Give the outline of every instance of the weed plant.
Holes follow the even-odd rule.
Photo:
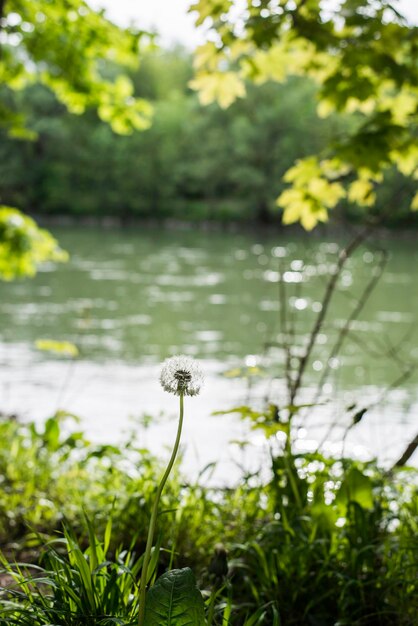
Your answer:
[[[351,459],[333,460],[317,454],[294,455],[289,447],[271,457],[271,479],[265,485],[253,478],[243,480],[236,489],[213,489],[200,484],[185,484],[178,472],[171,474],[163,495],[148,579],[151,584],[168,569],[192,567],[205,600],[208,626],[415,626],[417,610],[418,515],[416,473],[405,468],[390,476],[371,463],[361,463]],[[3,486],[0,495],[0,530],[3,549],[2,589],[0,600],[0,625],[129,625],[137,623],[139,581],[150,509],[162,466],[147,450],[137,449],[131,439],[123,446],[94,446],[80,433],[64,435],[61,426],[62,417],[56,416],[41,427],[9,421],[0,423],[0,468]],[[65,519],[64,535],[60,530]]]

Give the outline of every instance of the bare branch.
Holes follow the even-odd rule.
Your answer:
[[[385,388],[376,401],[372,402],[370,405],[363,407],[367,412],[371,409],[376,407],[382,403],[387,397],[390,391],[397,388],[409,379],[416,370],[418,365],[418,364],[411,364],[408,368],[403,371],[389,386]],[[337,424],[335,419],[330,425],[325,434],[320,442],[317,447],[317,452],[321,449],[330,436]],[[348,428],[350,431],[352,424]]]
[[[283,261],[280,265],[279,292],[280,302],[280,327],[283,340],[283,345],[285,353],[285,363],[284,372],[286,380],[288,392],[289,392],[289,402],[292,387],[291,366],[292,351],[291,350],[291,341],[290,336],[294,336],[294,326],[293,322],[289,327],[288,314],[288,305],[286,289],[286,284],[283,278],[284,274],[283,269]]]
[[[340,330],[336,341],[327,359],[327,364],[318,385],[316,393],[313,402],[314,404],[318,402],[321,396],[324,385],[330,373],[330,363],[332,359],[337,357],[340,352],[344,342],[350,332],[352,323],[356,320],[363,309],[367,301],[374,290],[380,279],[384,270],[388,257],[388,253],[384,250],[380,250],[381,257],[379,263],[374,269],[372,277],[365,287],[361,295],[358,299],[356,305]]]
[[[408,461],[412,456],[418,447],[418,433],[415,437],[408,445],[401,456],[392,467],[390,471],[394,471],[396,468],[405,466]]]
[[[322,306],[319,312],[310,334],[308,344],[304,354],[300,360],[296,378],[292,386],[290,397],[290,404],[294,404],[297,393],[301,386],[306,367],[328,311],[339,277],[346,262],[354,252],[369,235],[373,228],[373,225],[368,225],[344,248],[340,252],[336,266],[328,281],[322,302]]]

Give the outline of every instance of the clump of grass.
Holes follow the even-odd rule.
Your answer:
[[[265,526],[254,534],[254,539],[233,547],[228,593],[219,599],[219,605],[229,600],[235,607],[229,624],[238,626],[261,607],[266,606],[264,624],[279,623],[283,626],[316,625],[329,626],[413,626],[416,619],[417,567],[418,561],[416,485],[405,486],[400,482],[390,483],[373,463],[361,463],[346,459],[342,462],[330,460],[318,455],[307,454],[286,460],[282,455],[273,459],[274,478],[264,489],[272,505],[271,516]]]
[[[336,626],[415,626],[418,552],[418,500],[414,470],[403,469],[388,476],[372,463],[328,459],[318,454],[295,455],[289,447],[271,458],[272,478],[267,484],[245,478],[236,489],[211,489],[199,483],[186,484],[175,470],[166,483],[156,530],[156,542],[147,576],[148,584],[168,569],[191,565],[205,594],[210,626]],[[125,448],[92,446],[81,433],[63,435],[59,419],[42,428],[10,422],[0,424],[0,470],[4,479],[0,498],[0,529],[3,541],[12,536],[2,568],[15,581],[0,593],[0,626],[120,624],[126,626],[138,622],[138,585],[150,512],[161,467],[155,458],[129,441]],[[215,581],[211,564],[215,545],[221,541],[227,552],[227,565]],[[30,565],[11,566],[11,551],[18,548]],[[30,530],[42,534],[46,549],[39,550],[39,541],[30,543]],[[65,516],[67,520],[65,534],[56,537]],[[84,523],[83,508],[94,523]]]
[[[132,549],[119,548],[113,556],[108,552],[111,538],[111,520],[107,525],[103,542],[99,540],[91,524],[87,519],[86,526],[89,539],[87,548],[83,549],[71,530],[65,528],[63,538],[55,540],[48,544],[41,558],[40,565],[10,565],[2,559],[5,570],[15,581],[3,595],[0,611],[0,625],[41,626],[56,624],[67,626],[96,625],[109,626],[115,624],[127,625],[134,623],[138,610],[137,580],[142,564],[142,559],[136,559]],[[151,560],[150,571],[155,569],[156,559]]]

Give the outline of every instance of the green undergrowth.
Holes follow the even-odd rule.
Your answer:
[[[164,465],[146,449],[138,446],[133,435],[119,445],[97,445],[89,442],[82,432],[68,432],[63,423],[72,417],[63,413],[48,419],[44,425],[24,424],[14,421],[0,421],[0,541],[6,552],[15,555],[36,547],[33,532],[48,535],[60,530],[64,521],[82,538],[84,531],[83,515],[93,520],[98,535],[102,534],[110,517],[112,518],[112,547],[130,543],[134,535],[139,550],[145,542],[147,527],[156,486]],[[263,519],[264,512],[260,506],[261,491],[245,486],[245,495],[248,505],[248,522],[243,526],[241,499],[245,497],[241,490],[212,490],[196,482],[185,482],[179,472],[175,469],[164,492],[162,508],[164,512],[159,518],[159,531],[166,538],[171,550],[175,549],[177,562],[200,560],[211,546],[221,541],[232,541],[234,537],[244,540],[251,525]],[[229,521],[225,527],[224,510],[229,512]]]
[[[373,463],[328,459],[318,454],[294,455],[290,449],[265,461],[271,465],[271,479],[263,485],[258,476],[244,477],[235,489],[205,487],[204,476],[197,482],[188,484],[177,470],[169,479],[160,512],[150,572],[150,606],[146,624],[207,624],[211,626],[253,626],[257,624],[288,626],[412,626],[416,623],[418,510],[415,471],[407,468],[388,476]],[[62,424],[64,415],[57,415],[41,426],[5,420],[0,423],[0,538],[2,546],[0,625],[135,625],[137,618],[139,577],[152,501],[162,468],[158,460],[128,437],[121,447],[90,444],[81,432],[68,433]],[[171,614],[171,604],[164,604],[164,592],[170,599],[183,592],[196,603],[185,608],[194,612],[187,622]]]

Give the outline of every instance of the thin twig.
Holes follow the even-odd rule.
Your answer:
[[[390,471],[394,471],[396,468],[405,466],[408,461],[412,456],[418,447],[418,433],[415,437],[408,445],[401,456],[392,467]]]
[[[381,256],[380,262],[376,266],[372,277],[365,287],[363,291],[351,313],[340,330],[336,341],[326,361],[327,364],[318,384],[315,396],[312,404],[316,404],[320,399],[324,385],[329,376],[331,369],[331,363],[332,359],[337,357],[340,352],[344,342],[350,332],[352,324],[358,317],[382,276],[388,257],[388,253],[384,250],[380,250]]]
[[[378,399],[373,402],[366,407],[364,407],[367,412],[383,403],[383,402],[387,397],[390,392],[397,388],[409,379],[416,370],[418,366],[418,364],[411,364],[408,368],[401,373],[389,386],[385,388],[378,398]],[[329,438],[332,432],[337,425],[335,420],[329,427],[327,431],[320,442],[317,447],[317,452],[322,448],[325,443]]]
[[[340,275],[343,268],[348,259],[361,244],[370,234],[374,226],[368,224],[346,247],[341,250],[334,271],[331,275],[326,287],[321,309],[318,314],[309,337],[309,341],[304,354],[300,360],[296,378],[292,386],[290,397],[290,404],[294,404],[296,396],[302,384],[305,370],[325,318]]]
[[[291,348],[291,336],[293,336],[294,328],[293,322],[290,327],[288,323],[287,309],[288,303],[287,299],[286,286],[284,279],[283,262],[280,262],[279,292],[280,302],[280,326],[283,343],[283,347],[285,352],[285,362],[284,371],[290,402],[290,395],[292,387],[291,366],[292,353]]]

